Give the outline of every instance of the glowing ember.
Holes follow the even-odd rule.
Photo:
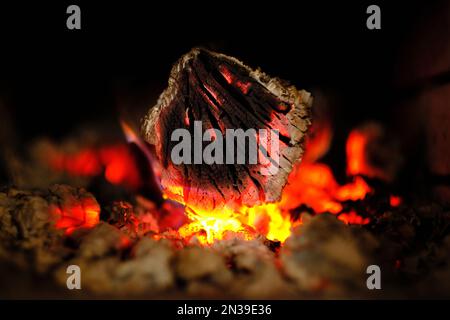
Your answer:
[[[104,146],[97,149],[91,148],[86,148],[74,153],[65,153],[53,148],[48,158],[49,165],[55,170],[65,172],[70,175],[90,177],[100,175],[103,171],[107,181],[113,184],[126,186],[135,189],[139,187],[140,183],[140,179],[138,169],[134,158],[126,144],[116,144],[118,145]]]
[[[359,224],[363,225],[369,223],[370,219],[358,215],[356,211],[343,212],[342,202],[362,200],[373,191],[361,176],[353,176],[371,168],[365,162],[366,137],[356,131],[351,133],[347,142],[347,161],[350,175],[352,179],[349,183],[342,185],[338,184],[329,166],[325,164],[314,162],[328,150],[331,133],[330,126],[325,124],[316,130],[315,137],[307,142],[308,150],[302,163],[296,165],[290,175],[286,186],[283,191],[282,199],[277,203],[270,203],[250,208],[244,206],[236,211],[225,209],[211,212],[195,209],[196,213],[188,214],[192,222],[182,227],[179,231],[180,235],[187,238],[196,235],[200,242],[204,244],[209,244],[217,240],[223,239],[225,234],[230,231],[242,235],[246,238],[253,237],[248,227],[270,240],[283,242],[289,237],[293,223],[289,212],[304,204],[318,214],[328,212],[338,215],[339,219],[347,224]],[[171,194],[183,197],[183,186],[173,186],[167,189],[166,197],[171,198]]]
[[[348,200],[362,200],[372,190],[361,177],[355,177],[354,181],[342,186],[338,185],[329,167],[324,164],[317,163],[311,164],[305,164],[301,163],[296,169],[289,178],[288,186],[285,188],[281,202],[283,208],[293,209],[303,204],[311,208],[317,213],[321,213],[328,212],[336,214],[342,211],[342,206],[340,202]]]
[[[369,223],[370,221],[370,219],[368,218],[364,218],[360,216],[354,211],[353,210],[348,213],[343,213],[338,216],[338,219],[342,221],[347,224],[357,224],[364,225]]]
[[[65,233],[68,234],[72,233],[75,229],[80,228],[89,228],[95,226],[99,222],[100,212],[100,208],[97,202],[89,198],[85,198],[70,205],[66,205],[62,207],[53,205],[50,207],[50,211],[55,218],[56,221],[55,226],[56,228],[65,230]]]
[[[361,177],[357,176],[353,182],[340,187],[336,191],[335,196],[337,200],[344,201],[351,200],[355,201],[364,199],[369,192],[371,192],[371,188],[367,184]]]
[[[248,216],[248,224],[255,228],[259,233],[265,235],[268,240],[284,242],[289,236],[291,232],[291,224],[289,212],[282,211],[278,204],[266,204],[251,208],[247,208],[246,212]]]
[[[193,222],[185,225],[178,230],[181,236],[188,238],[195,235],[202,244],[210,244],[217,240],[224,239],[230,232],[240,237],[248,240],[255,237],[255,233],[263,235],[270,240],[283,242],[289,237],[290,233],[291,223],[289,214],[281,210],[278,204],[267,204],[250,208],[244,207],[238,212],[227,209],[218,210],[217,212],[202,212],[199,214],[187,209],[189,217]]]
[[[402,202],[402,201],[401,197],[393,195],[391,195],[389,200],[390,204],[390,206],[394,207],[398,207]]]
[[[341,185],[337,182],[330,167],[326,164],[317,162],[328,150],[332,135],[331,126],[326,123],[314,128],[315,134],[306,141],[308,149],[302,162],[294,166],[283,192],[281,200],[277,203],[267,203],[256,207],[224,208],[213,210],[205,210],[166,200],[161,207],[155,207],[135,221],[135,228],[142,222],[154,226],[155,238],[160,237],[158,230],[171,230],[177,233],[187,241],[195,237],[200,244],[208,245],[218,240],[236,237],[249,240],[261,235],[272,241],[284,242],[290,235],[292,226],[301,223],[301,219],[293,222],[290,213],[305,205],[317,214],[328,212],[337,215],[338,219],[347,224],[368,224],[370,219],[360,215],[353,209],[344,209],[343,202],[363,200],[373,190],[361,176],[380,176],[379,172],[368,164],[365,156],[367,144],[370,140],[367,132],[355,130],[350,133],[346,144],[348,183]],[[49,162],[52,168],[78,176],[93,176],[103,174],[110,183],[136,187],[140,185],[140,179],[137,164],[126,144],[110,145],[97,148],[88,148],[75,153],[66,154],[54,149],[49,154]],[[100,210],[98,204],[83,199],[78,203],[62,206],[53,206],[51,210],[56,220],[56,227],[64,229],[67,234],[80,227],[92,227],[98,223]],[[185,186],[174,185],[166,188],[163,199],[184,199]],[[142,143],[130,127],[122,123],[127,142]],[[388,201],[393,208],[403,203],[399,196],[391,195]],[[225,68],[222,72],[225,78],[234,81]],[[147,216],[152,219],[151,223],[144,221]]]
[[[372,165],[367,158],[367,146],[372,142],[382,135],[382,128],[376,125],[369,125],[361,129],[355,129],[351,131],[347,140],[346,148],[347,162],[347,173],[349,176],[360,175],[388,180],[389,180],[386,172]]]
[[[210,244],[217,240],[222,240],[227,232],[231,232],[238,233],[244,236],[245,239],[251,239],[251,237],[242,223],[235,217],[236,213],[226,209],[222,209],[214,212],[204,212],[196,213],[191,210],[186,210],[188,217],[194,221],[181,227],[178,231],[180,235],[186,238],[196,235],[201,244]]]

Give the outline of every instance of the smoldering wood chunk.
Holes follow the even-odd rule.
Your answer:
[[[251,69],[235,58],[202,49],[194,49],[180,58],[171,71],[167,89],[161,95],[157,103],[142,120],[142,134],[149,143],[156,146],[156,152],[162,167],[161,183],[167,195],[194,208],[209,209],[220,208],[226,205],[232,207],[244,205],[251,206],[278,200],[294,163],[302,158],[303,150],[303,141],[310,122],[310,109],[313,99],[307,91],[300,90],[277,78],[272,78],[261,71]],[[171,135],[175,129],[183,128],[189,131],[193,141],[195,121],[202,121],[202,133],[211,129],[218,129],[222,133],[224,147],[226,143],[226,129],[253,129],[257,132],[262,129],[279,131],[279,149],[275,155],[275,149],[269,150],[263,159],[264,155],[259,154],[257,164],[250,164],[247,157],[244,164],[174,164],[171,158],[171,151],[178,141],[171,141]],[[262,174],[272,165],[276,165],[280,169],[275,174],[269,175]],[[279,158],[278,163],[270,163],[268,158],[275,159],[277,154]],[[194,160],[194,147],[191,147],[191,159]],[[211,142],[203,142],[203,150]],[[247,142],[247,149],[246,156],[249,151]]]

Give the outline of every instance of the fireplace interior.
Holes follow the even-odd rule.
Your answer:
[[[21,63],[8,65],[9,56],[2,57],[3,71],[0,80],[0,144],[0,271],[0,298],[268,298],[272,299],[351,298],[417,298],[450,296],[450,178],[449,123],[450,80],[449,3],[440,2],[432,6],[413,4],[408,10],[392,5],[387,7],[385,28],[376,33],[354,27],[360,20],[350,18],[344,21],[311,5],[312,17],[296,23],[296,27],[306,31],[299,36],[277,33],[279,38],[242,32],[242,25],[226,40],[197,39],[161,34],[145,44],[142,36],[158,26],[145,24],[143,15],[125,29],[134,36],[114,35],[99,39],[103,29],[92,23],[91,37],[68,37],[66,33],[49,34],[43,41],[49,45],[56,36],[61,42],[56,50],[38,50]],[[197,47],[234,56],[253,69],[259,67],[269,75],[282,78],[311,95],[310,114],[303,119],[302,153],[292,161],[292,170],[279,185],[265,181],[261,187],[268,195],[277,186],[281,197],[275,201],[250,200],[250,188],[242,184],[240,201],[229,207],[211,199],[233,184],[217,187],[219,191],[188,197],[186,184],[166,183],[167,166],[160,158],[159,149],[170,137],[155,129],[143,132],[141,125],[165,88],[173,64],[184,54]],[[376,264],[382,271],[382,290],[367,290],[367,267]],[[76,264],[82,271],[81,290],[67,290],[67,267]],[[243,74],[234,70],[233,78],[228,84],[245,95],[249,94]],[[189,179],[206,189],[217,179],[200,180],[196,170]],[[212,72],[197,77],[198,86],[212,83]],[[320,29],[315,23],[326,22],[339,27]],[[220,95],[238,100],[236,93],[219,91]],[[67,57],[63,63],[53,59],[62,53]],[[183,123],[184,114],[169,119]],[[351,16],[354,9],[336,8]],[[226,121],[214,114],[218,126]],[[159,143],[148,143],[158,135]],[[288,21],[285,30],[295,28]],[[231,191],[223,199],[235,197]]]

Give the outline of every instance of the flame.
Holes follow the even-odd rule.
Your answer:
[[[402,202],[402,198],[400,196],[392,195],[391,195],[389,200],[390,206],[394,207],[398,207]]]
[[[365,181],[360,177],[355,177],[353,181],[347,184],[341,186],[337,183],[331,170],[327,165],[319,163],[302,163],[297,167],[289,178],[288,184],[284,190],[281,202],[282,208],[293,209],[303,204],[311,208],[317,213],[321,213],[328,212],[336,214],[342,211],[342,206],[340,202],[351,200],[355,201],[364,199],[367,194],[372,191]]]
[[[368,146],[382,136],[382,129],[378,124],[371,123],[363,127],[351,131],[348,137],[346,145],[347,165],[347,173],[349,176],[362,175],[373,178],[377,178],[388,181],[390,179],[387,173],[371,164],[367,156]]]
[[[348,213],[341,213],[337,218],[347,224],[357,224],[364,225],[369,223],[370,221],[370,219],[368,218],[364,218],[359,215],[353,210],[352,210]]]
[[[206,211],[199,210],[195,212],[187,207],[186,213],[187,213],[192,222],[181,227],[178,231],[180,235],[186,238],[196,235],[200,243],[205,244],[210,244],[217,240],[222,240],[227,232],[241,233],[246,239],[250,239],[250,237],[246,231],[244,225],[236,218],[236,214],[233,210],[226,208],[220,210]]]
[[[327,212],[338,215],[338,219],[348,224],[366,224],[370,222],[369,218],[358,215],[356,211],[343,212],[342,202],[362,200],[373,191],[363,178],[355,173],[361,173],[360,168],[371,168],[365,162],[366,136],[355,131],[350,134],[347,143],[347,160],[351,181],[341,186],[336,180],[330,167],[324,163],[314,162],[328,150],[332,134],[330,125],[324,124],[317,130],[313,139],[309,139],[307,144],[310,151],[306,152],[303,162],[295,166],[289,177],[287,185],[284,189],[281,200],[277,203],[270,203],[249,208],[244,206],[236,211],[227,208],[210,212],[196,209],[197,213],[189,213],[190,222],[179,229],[180,236],[187,238],[196,235],[201,244],[210,244],[217,240],[224,239],[226,232],[231,232],[240,234],[247,238],[253,237],[248,227],[270,240],[283,242],[289,237],[293,223],[289,212],[304,204],[318,214]],[[183,198],[183,186],[170,186],[167,191],[166,198],[172,198],[175,194],[178,198]]]
[[[200,213],[194,212],[188,208],[188,215],[192,222],[184,225],[178,231],[181,236],[187,238],[191,237],[195,234],[200,243],[205,244],[210,244],[217,240],[223,240],[230,232],[248,240],[254,238],[256,233],[265,235],[266,239],[283,242],[290,236],[292,223],[288,214],[282,211],[278,204],[266,204],[259,206],[251,207],[243,207],[237,211],[227,208],[211,211],[199,211]]]
[[[339,184],[329,166],[318,161],[329,149],[333,133],[329,123],[323,123],[314,127],[314,133],[306,142],[307,149],[302,162],[295,165],[290,175],[280,201],[276,203],[267,203],[256,207],[224,208],[211,211],[200,208],[190,208],[189,204],[177,203],[178,207],[171,205],[166,208],[153,208],[160,211],[160,217],[157,223],[160,228],[166,220],[166,225],[163,229],[178,228],[178,234],[187,241],[195,237],[200,244],[209,245],[218,240],[226,239],[231,236],[249,240],[261,234],[270,240],[283,242],[290,236],[292,227],[302,222],[291,220],[291,212],[302,206],[308,207],[316,214],[328,212],[334,214],[346,224],[367,224],[371,219],[362,216],[354,209],[344,209],[343,202],[362,200],[373,191],[362,176],[381,177],[382,173],[367,162],[366,149],[374,132],[365,130],[354,130],[349,134],[346,145],[348,183]],[[70,154],[54,149],[49,154],[49,162],[52,168],[75,175],[86,176],[95,176],[103,173],[106,179],[113,184],[118,184],[136,187],[141,182],[137,165],[127,145],[123,144],[103,146],[96,149],[88,148]],[[98,223],[100,208],[88,203],[82,203],[71,208],[53,207],[52,211],[57,219],[56,226],[70,233],[76,228],[93,226]],[[165,204],[175,204],[168,199],[183,199],[184,186],[174,185],[166,188],[164,195]],[[122,128],[128,142],[134,143],[147,152],[150,152],[130,126],[122,122]],[[392,207],[400,205],[403,199],[391,194],[389,202]],[[234,81],[232,74],[225,67],[221,72],[227,81]],[[178,218],[184,214],[169,217],[171,212],[184,212],[189,221]],[[150,154],[146,154],[153,169],[157,167]],[[172,221],[178,221],[176,227]],[[159,234],[153,235],[158,238]]]
[[[364,199],[368,193],[372,191],[372,190],[363,179],[359,176],[357,176],[352,183],[347,184],[338,188],[335,193],[335,198],[341,201],[354,200],[352,201],[360,200]]]
[[[141,183],[137,166],[133,155],[126,144],[120,143],[119,144],[103,146],[96,149],[92,148],[88,148],[82,149],[76,152],[64,152],[55,148],[51,149],[47,159],[48,165],[56,171],[63,172],[73,176],[90,177],[97,176],[104,172],[105,179],[109,182],[116,185],[122,185],[134,189],[138,188]]]
[[[315,122],[311,125],[305,144],[305,153],[302,161],[310,163],[315,162],[327,153],[330,147],[333,137],[333,132],[331,122],[322,120],[322,121]]]
[[[258,233],[263,234],[270,240],[283,242],[290,236],[292,223],[289,216],[286,211],[283,211],[278,204],[265,204],[263,205],[245,209],[248,216],[248,224],[254,228]]]

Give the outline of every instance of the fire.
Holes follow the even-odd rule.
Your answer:
[[[342,221],[347,224],[359,224],[364,225],[369,223],[370,222],[369,218],[364,218],[360,216],[353,210],[352,210],[348,213],[343,213],[338,216],[338,219]]]
[[[348,136],[346,147],[348,183],[339,184],[329,166],[318,161],[327,152],[332,140],[331,124],[323,123],[318,127],[313,127],[313,133],[306,142],[307,149],[302,162],[294,166],[279,202],[265,204],[253,207],[225,208],[210,211],[199,208],[190,208],[188,204],[177,204],[184,218],[175,225],[169,215],[175,208],[165,208],[164,204],[175,203],[169,199],[183,199],[184,186],[175,185],[166,189],[164,195],[165,201],[162,207],[151,209],[160,212],[157,217],[160,230],[169,230],[174,228],[186,242],[194,238],[202,245],[209,245],[219,240],[235,237],[249,240],[261,235],[272,241],[278,241],[282,243],[290,236],[292,227],[299,224],[301,220],[292,221],[292,213],[305,207],[317,214],[328,212],[334,214],[346,224],[366,224],[370,222],[369,218],[361,216],[356,210],[344,208],[344,202],[361,200],[374,191],[362,177],[380,177],[383,175],[369,164],[366,155],[366,149],[375,131],[353,130]],[[127,185],[136,188],[141,183],[138,166],[126,143],[102,146],[98,148],[86,148],[74,153],[64,153],[55,148],[51,149],[48,156],[50,167],[70,174],[82,176],[95,176],[103,174],[106,180],[113,184]],[[77,228],[95,226],[99,221],[100,207],[91,203],[82,203],[69,208],[55,207],[51,209],[56,219],[56,226],[70,233]],[[128,142],[138,144],[142,141],[126,123],[121,123]],[[391,195],[388,201],[393,208],[400,205],[402,200],[399,196]],[[156,167],[151,155],[147,154],[149,164]],[[224,78],[232,76],[224,70]],[[156,231],[155,237],[159,237]]]
[[[374,123],[371,123],[362,128],[351,131],[348,137],[346,145],[347,165],[347,174],[351,176],[362,175],[373,178],[379,178],[385,180],[389,180],[387,173],[371,164],[367,157],[367,152],[368,146],[381,136],[382,136],[382,128]]]
[[[361,173],[360,168],[368,168],[364,154],[366,145],[366,137],[355,131],[350,134],[347,143],[347,161],[349,169],[350,182],[343,185],[338,184],[330,167],[323,163],[316,162],[317,158],[324,154],[329,146],[331,137],[331,131],[330,126],[324,125],[321,130],[316,130],[315,137],[307,142],[308,148],[303,161],[295,166],[289,177],[281,199],[278,203],[270,203],[250,208],[242,207],[236,211],[226,208],[222,210],[210,212],[205,212],[201,210],[195,214],[187,214],[192,221],[179,229],[180,235],[187,238],[196,235],[200,242],[204,244],[210,244],[217,240],[222,240],[227,232],[237,233],[249,239],[253,236],[248,227],[258,234],[264,235],[269,240],[284,242],[290,236],[292,224],[290,211],[305,205],[318,214],[327,212],[338,215],[339,219],[348,224],[367,224],[370,220],[359,215],[353,210],[344,213],[342,202],[362,200],[373,191],[361,176],[353,174],[354,172]],[[183,188],[179,186],[169,187],[167,198],[172,194],[183,195]],[[309,149],[314,154],[309,154]]]
[[[294,171],[290,177],[282,197],[281,204],[283,208],[293,209],[303,204],[307,205],[317,213],[329,212],[335,214],[342,212],[342,206],[340,202],[351,200],[355,201],[364,199],[371,189],[361,177],[355,177],[353,181],[347,184],[340,186],[336,181],[331,170],[327,165],[319,163],[302,163]]]
[[[210,212],[204,211],[195,212],[190,209],[187,210],[188,215],[192,222],[181,227],[178,231],[182,237],[189,238],[195,235],[201,244],[210,244],[217,240],[221,240],[226,238],[229,233],[248,240],[254,238],[256,234],[261,234],[270,240],[284,242],[289,236],[292,223],[288,214],[282,211],[278,204],[265,204],[263,205],[250,208],[244,207],[237,211],[232,210],[227,208]]]
[[[70,234],[75,230],[79,228],[90,228],[95,226],[99,222],[100,216],[100,206],[96,202],[89,198],[83,198],[79,202],[68,205],[62,206],[51,205],[50,211],[56,221],[55,226],[56,228],[65,230],[65,234]]]
[[[402,201],[401,197],[395,195],[391,195],[389,200],[390,204],[390,206],[394,207],[398,207],[402,202]]]
[[[278,204],[267,204],[245,209],[248,216],[248,224],[257,230],[260,234],[264,234],[268,240],[284,242],[289,237],[292,224],[289,214],[285,211],[282,211]]]
[[[355,201],[364,199],[367,194],[371,192],[371,188],[367,184],[360,176],[355,177],[353,182],[340,187],[336,191],[335,196],[337,200],[344,201],[351,200]]]
[[[97,176],[104,172],[105,179],[112,184],[121,185],[135,189],[139,187],[140,183],[139,172],[134,158],[127,145],[123,143],[118,144],[103,146],[97,149],[90,147],[74,152],[63,152],[55,148],[49,149],[48,163],[50,167],[57,171],[64,172],[72,176],[90,177]]]
[[[231,232],[241,234],[247,239],[251,237],[246,231],[244,225],[236,218],[237,213],[229,209],[225,209],[213,211],[212,212],[199,210],[195,212],[187,208],[186,212],[188,216],[193,222],[192,222],[181,227],[178,231],[180,235],[186,238],[196,235],[200,243],[205,244],[210,244],[217,240],[225,239],[224,238],[227,232]]]

